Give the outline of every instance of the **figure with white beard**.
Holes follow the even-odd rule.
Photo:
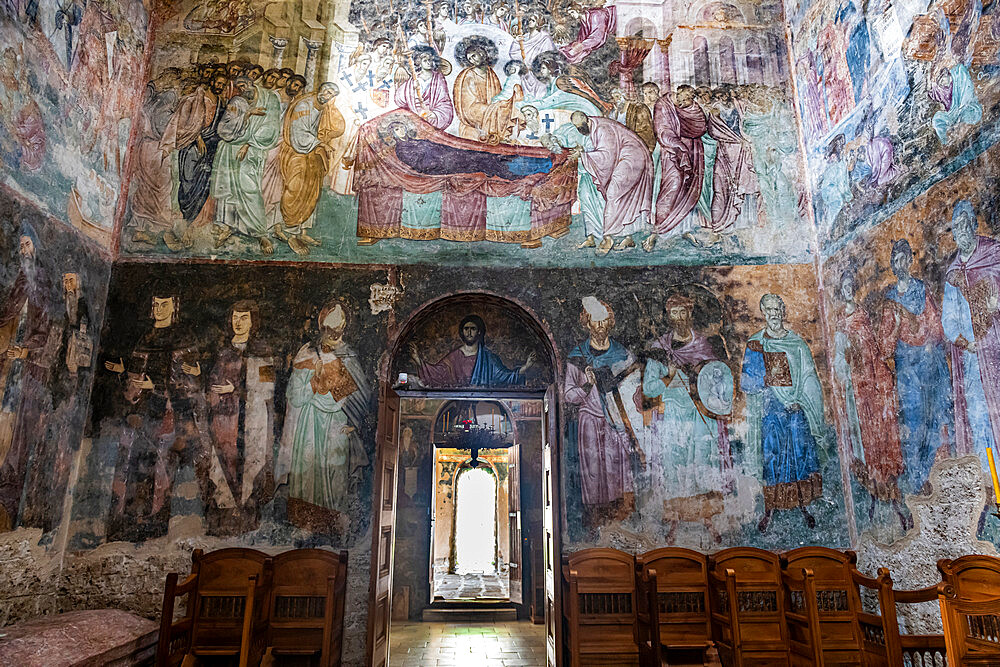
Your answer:
[[[7,452],[0,470],[0,531],[10,530],[18,525],[18,513],[32,445],[45,431],[47,417],[51,409],[47,386],[52,355],[48,345],[51,327],[47,311],[47,301],[50,289],[46,273],[38,261],[39,241],[34,229],[26,223],[22,227],[19,246],[20,269],[12,287],[0,309],[0,343],[7,349],[2,361],[2,375],[5,387],[0,425],[0,448]]]

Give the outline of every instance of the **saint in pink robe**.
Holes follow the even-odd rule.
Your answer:
[[[578,64],[593,52],[603,46],[609,37],[614,37],[617,24],[616,6],[588,9],[581,21],[577,38],[571,43],[559,49],[570,64]]]
[[[711,230],[716,233],[724,232],[733,227],[744,205],[756,205],[756,202],[745,203],[746,195],[759,192],[759,186],[754,168],[751,147],[737,134],[719,118],[709,115],[708,120],[708,134],[718,141],[718,145],[713,173],[713,196],[711,206]]]
[[[687,107],[676,107],[668,96],[662,96],[656,103],[654,109],[654,127],[661,150],[661,171],[660,188],[656,205],[655,234],[666,234],[679,225],[696,206],[701,193],[704,170],[704,149],[701,138],[708,129],[706,116],[699,106],[694,103]]]
[[[603,219],[603,232],[605,236],[613,236],[637,233],[649,217],[652,201],[653,166],[650,153],[640,137],[620,123],[612,119],[592,116],[589,120],[591,130],[581,158],[583,165],[593,178],[595,185],[604,197],[606,202]]]
[[[438,129],[443,130],[449,126],[452,121],[455,112],[453,104],[448,92],[447,82],[440,72],[435,71],[429,83],[419,82],[420,99],[417,98],[413,78],[409,79],[397,88],[395,95],[395,103],[399,106],[425,118],[432,125]],[[433,118],[427,117],[428,113],[433,114]]]

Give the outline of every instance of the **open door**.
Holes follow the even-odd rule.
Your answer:
[[[433,604],[435,599],[435,552],[436,508],[438,500],[437,467],[437,450],[432,447],[430,459],[430,471],[428,478],[432,480],[432,488],[430,496],[430,506],[428,510],[430,519],[429,542],[430,551],[429,552],[428,571],[429,593],[428,600],[429,604]]]
[[[399,396],[390,388],[384,388],[380,395],[376,464],[374,482],[375,521],[372,530],[373,535],[367,651],[370,658],[368,664],[372,667],[387,667],[389,659],[389,636],[392,594],[391,587],[393,566],[394,532],[399,434]]]
[[[509,538],[509,598],[512,603],[523,604],[523,577],[521,523],[520,455],[520,445],[515,445],[508,449],[508,516]]]
[[[559,551],[561,543],[561,537],[559,533],[558,500],[558,460],[554,455],[554,448],[558,434],[558,425],[556,391],[555,385],[549,385],[543,401],[542,420],[542,456],[543,554],[545,585],[545,618],[547,663],[548,667],[559,667],[562,661],[561,648],[562,622],[559,616],[560,608],[560,592]]]

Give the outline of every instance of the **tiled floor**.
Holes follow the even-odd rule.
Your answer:
[[[436,568],[434,590],[435,598],[441,598],[445,600],[470,599],[509,599],[509,584],[507,574],[488,573],[449,574]]]
[[[390,667],[545,667],[545,645],[544,626],[523,621],[503,623],[470,623],[466,624],[409,622],[392,624],[390,636]]]

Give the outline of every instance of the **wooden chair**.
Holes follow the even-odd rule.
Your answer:
[[[636,558],[637,577],[642,572],[655,569],[658,605],[657,611],[660,640],[671,665],[711,665],[719,663],[713,640],[708,575],[708,561],[705,555],[693,550],[676,547],[665,547],[648,552]]]
[[[614,549],[594,548],[582,550],[564,557],[562,566],[564,645],[566,667],[601,666],[638,666],[638,647],[636,642],[635,617],[636,604],[635,561],[633,556]]]
[[[1000,559],[982,555],[968,555],[955,560],[943,559],[938,561],[937,566],[942,575],[942,582],[937,587],[943,623],[948,662],[953,667],[1000,665]]]
[[[807,568],[799,568],[797,572],[794,570],[782,569],[781,575],[785,599],[785,620],[788,638],[789,660],[793,667],[821,667],[825,665],[823,658],[819,616],[817,604],[817,591],[814,572]]]
[[[709,557],[709,581],[711,596],[714,639],[724,665],[735,667],[773,667],[790,665],[789,642],[785,613],[785,599],[779,557],[776,553],[749,547],[738,547],[723,550]]]
[[[895,633],[890,632],[888,639],[894,646],[891,650],[891,665],[901,664],[912,665],[934,665],[943,664],[946,656],[946,642],[943,634],[900,634],[897,612],[897,604],[917,604],[937,601],[937,584],[914,590],[899,590],[892,587],[888,571],[884,568],[880,568],[879,573],[883,578],[883,586],[887,586],[883,593],[884,602],[881,608],[882,614],[886,619],[886,624],[891,628],[895,629]]]
[[[840,551],[830,548],[810,546],[787,551],[781,558],[782,566],[785,571],[794,573],[806,569],[812,571],[815,590],[815,600],[820,631],[823,662],[827,667],[856,666],[874,664],[864,659],[864,637],[860,620],[864,611],[859,591],[860,582],[855,580],[857,559],[856,553],[852,551]],[[876,620],[870,619],[879,626],[880,632],[872,636],[885,635],[880,616],[873,615]],[[877,595],[878,581],[869,580],[874,586],[873,590]]]
[[[318,667],[340,667],[342,655],[344,611],[347,571],[347,550],[336,553],[318,549],[299,549],[281,553],[273,558],[273,571],[268,608],[268,654],[275,656],[302,656],[319,657]]]
[[[658,574],[654,568],[640,568],[637,562],[636,575],[637,594],[636,599],[636,633],[640,667],[665,667],[669,665],[665,649],[661,640],[659,614],[659,601],[657,583]]]
[[[172,667],[185,661],[186,656],[237,656],[240,667],[259,664],[264,654],[267,628],[266,605],[271,562],[265,553],[245,548],[227,548],[205,554],[201,549],[193,551],[191,574],[179,584],[176,572],[168,574],[165,588],[156,661],[157,667]],[[187,595],[185,613],[178,621],[173,620],[177,598]]]

